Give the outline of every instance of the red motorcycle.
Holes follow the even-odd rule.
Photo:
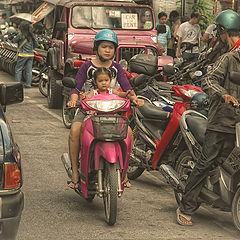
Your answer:
[[[133,107],[133,118],[130,125],[133,127],[134,142],[128,170],[128,178],[133,180],[140,176],[145,170],[150,171],[157,169],[162,162],[166,162],[169,164],[174,161],[174,158],[177,154],[174,146],[177,145],[179,128],[179,120],[183,113],[187,109],[191,99],[195,94],[202,91],[200,87],[189,85],[184,85],[180,86],[172,86],[170,90],[163,90],[163,93],[169,92],[174,97],[178,97],[180,100],[174,103],[172,112],[165,111],[160,107],[155,106],[151,101],[146,101],[143,107],[139,108]]]

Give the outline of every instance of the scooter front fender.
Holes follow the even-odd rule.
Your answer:
[[[174,104],[173,110],[170,122],[168,123],[167,127],[164,132],[161,139],[160,140],[157,145],[156,150],[153,157],[152,162],[152,166],[155,170],[158,164],[159,160],[164,152],[167,146],[171,140],[174,134],[177,130],[179,127],[179,120],[182,115],[185,110],[186,112],[186,103],[184,102],[182,103],[178,102]]]
[[[97,142],[95,146],[95,170],[98,170],[99,168],[99,164],[101,156],[102,157],[107,161],[110,163],[116,163],[119,159],[120,166],[122,170],[123,168],[123,163],[122,150],[119,142]]]

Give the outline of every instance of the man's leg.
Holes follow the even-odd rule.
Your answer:
[[[23,57],[18,57],[17,63],[15,69],[14,81],[17,82],[21,82],[22,78],[22,73],[23,69],[26,59]]]
[[[26,62],[25,64],[26,74],[26,79],[25,86],[27,87],[31,87],[32,77],[32,69],[33,61],[33,57],[29,57]]]
[[[187,215],[192,215],[195,210],[199,207],[199,203],[198,198],[204,183],[209,171],[212,168],[213,164],[220,155],[225,155],[226,157],[230,153],[233,148],[228,146],[233,146],[234,140],[234,134],[228,134],[207,130],[205,136],[201,157],[197,162],[187,181],[185,192],[182,199],[180,206],[180,211]],[[222,151],[226,154],[221,154]],[[225,140],[227,143],[226,145]]]

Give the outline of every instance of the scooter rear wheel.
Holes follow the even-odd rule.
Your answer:
[[[233,221],[236,228],[240,231],[240,187],[239,187],[236,192],[233,199],[232,206],[232,211]]]
[[[117,189],[118,185],[118,178],[117,173],[116,164],[114,164],[106,162],[105,164],[104,173],[104,178],[103,182],[104,192],[103,200],[104,202],[105,214],[106,220],[109,225],[114,225],[116,221],[117,213],[117,205],[118,193]]]

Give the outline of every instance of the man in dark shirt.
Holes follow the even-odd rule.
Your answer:
[[[207,175],[220,156],[226,158],[231,152],[233,148],[235,139],[235,125],[237,120],[237,116],[231,104],[239,105],[238,100],[240,97],[240,87],[230,81],[230,72],[240,72],[240,39],[239,35],[240,27],[240,18],[238,14],[231,10],[226,10],[217,15],[216,22],[221,39],[228,44],[229,52],[221,56],[214,65],[212,69],[206,75],[202,82],[202,88],[209,96],[210,102],[209,106],[207,132],[206,132],[201,155],[187,180],[186,188],[181,201],[180,206],[177,210],[177,222],[181,225],[192,226],[191,215],[200,207],[199,196]]]

